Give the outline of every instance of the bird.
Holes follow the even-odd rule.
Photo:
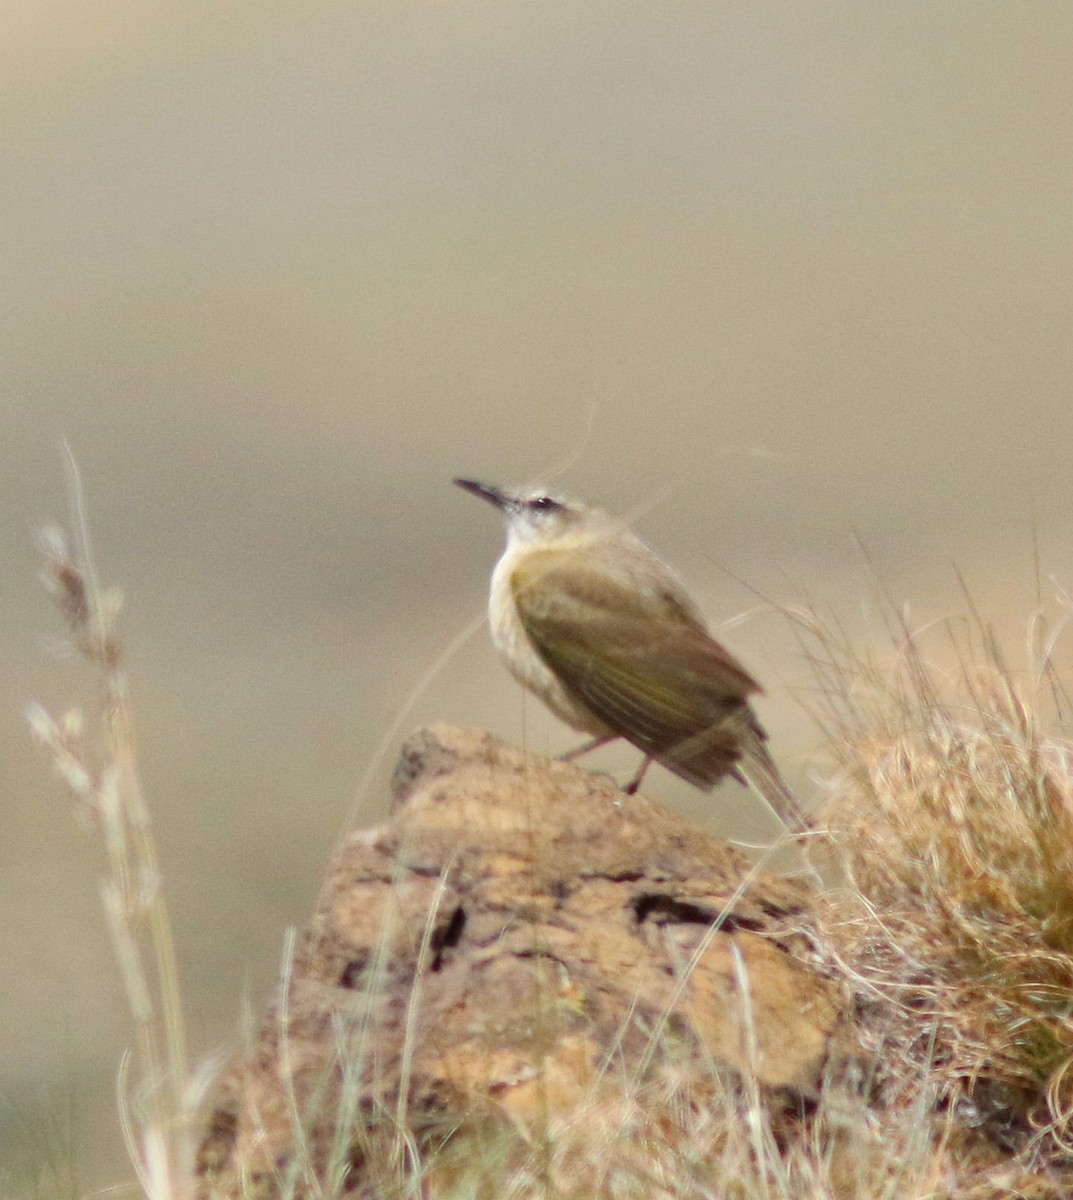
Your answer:
[[[652,761],[707,792],[727,775],[753,787],[787,827],[797,834],[813,827],[782,778],[766,747],[767,737],[749,701],[763,690],[737,659],[714,638],[678,575],[621,521],[601,509],[544,489],[508,490],[470,478],[454,478],[453,483],[497,508],[505,520],[508,542],[492,573],[488,610],[492,641],[516,679],[573,729],[591,735],[586,743],[562,757],[569,762],[619,737],[635,745],[645,758],[624,791],[635,794]]]

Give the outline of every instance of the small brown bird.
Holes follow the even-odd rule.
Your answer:
[[[627,792],[635,792],[652,760],[706,791],[727,775],[752,785],[788,826],[797,831],[812,827],[782,779],[765,746],[766,737],[747,699],[762,690],[732,655],[711,637],[701,615],[676,574],[625,526],[601,510],[543,491],[511,493],[467,478],[453,482],[497,507],[506,519],[508,544],[492,575],[489,614],[493,642],[518,680],[537,695],[568,725],[592,735],[593,740],[566,756],[569,760],[622,736],[646,755]]]

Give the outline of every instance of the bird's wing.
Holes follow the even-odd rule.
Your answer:
[[[622,581],[601,563],[598,553],[548,550],[527,554],[510,579],[519,617],[531,643],[570,694],[605,725],[690,781],[708,787],[728,771],[736,760],[748,695],[761,689],[731,655],[709,636],[702,623],[676,595],[677,589],[668,577],[666,589],[646,579],[644,588]]]

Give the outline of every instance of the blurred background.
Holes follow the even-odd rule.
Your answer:
[[[61,627],[34,576],[34,529],[67,513],[61,442],[68,441],[82,471],[100,575],[126,591],[124,630],[145,777],[161,845],[197,1054],[237,1044],[244,1006],[261,1009],[277,971],[284,929],[307,919],[330,845],[348,823],[378,821],[400,737],[427,719],[483,726],[551,753],[578,741],[524,696],[494,658],[479,622],[502,534],[491,511],[448,484],[457,473],[509,484],[541,478],[622,513],[684,574],[717,631],[768,688],[760,706],[776,755],[806,800],[815,788],[817,732],[806,715],[809,669],[777,605],[809,598],[866,642],[883,640],[868,560],[916,625],[965,609],[953,565],[1018,658],[1040,596],[1061,619],[1073,577],[1073,337],[1073,8],[1063,0],[1025,5],[777,3],[275,2],[7,0],[0,98],[1,289],[0,740],[6,772],[0,863],[0,1162],[53,1154],[73,1164],[83,1192],[127,1175],[111,1093],[128,1021],[98,907],[99,852],[23,725],[26,702],[93,707],[96,683],[85,666],[49,652]],[[645,791],[735,839],[768,840],[778,827],[733,783],[706,798],[654,770]],[[636,756],[614,750],[602,765],[630,772]]]

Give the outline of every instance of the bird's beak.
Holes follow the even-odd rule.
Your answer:
[[[504,511],[508,509],[513,499],[499,488],[475,480],[460,478],[456,478],[452,481],[458,486],[485,500]]]

